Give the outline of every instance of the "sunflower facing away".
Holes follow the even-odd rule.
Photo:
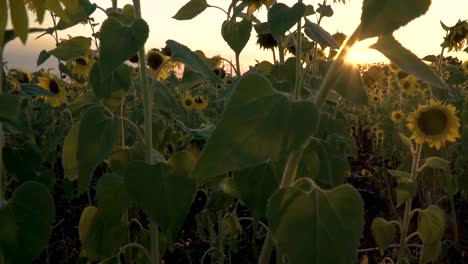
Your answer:
[[[82,77],[86,78],[88,77],[94,62],[94,60],[91,54],[87,54],[85,55],[80,57],[72,61],[72,70],[71,68],[72,73],[78,76],[78,77]]]
[[[460,137],[459,132],[460,123],[458,118],[455,114],[456,110],[455,106],[443,104],[435,100],[431,99],[429,105],[420,105],[417,110],[410,115],[407,119],[407,126],[412,133],[411,138],[417,143],[421,144],[427,142],[430,147],[434,147],[438,150],[444,145],[446,141],[454,142]]]
[[[60,82],[60,81],[57,77],[52,75],[48,73],[43,73],[43,75],[39,77],[38,78],[38,86],[54,94],[54,96],[48,96],[44,98],[45,102],[50,104],[53,107],[57,107],[65,103],[66,101],[66,93]]]
[[[399,110],[395,110],[397,111],[392,111],[391,116],[392,117],[390,117],[393,122],[397,124],[401,123],[401,122],[404,118],[405,116],[403,112]]]
[[[169,75],[170,71],[175,65],[172,63],[166,63],[164,67],[160,71],[160,67],[164,64],[163,63],[170,59],[170,57],[166,56],[156,49],[154,48],[150,50],[149,50],[147,54],[147,64],[149,68],[150,73],[155,79],[160,80],[166,79]]]

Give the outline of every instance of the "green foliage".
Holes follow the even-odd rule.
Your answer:
[[[375,241],[380,251],[381,255],[383,255],[386,248],[392,243],[396,233],[397,229],[393,223],[387,221],[383,218],[382,217],[378,217],[373,220],[373,221],[371,225],[371,230]]]
[[[24,0],[9,0],[10,11],[12,26],[13,24],[14,31],[19,37],[23,43],[24,44],[26,43],[28,35],[28,17],[25,4],[24,5]]]
[[[18,115],[20,111],[20,104],[22,100],[22,98],[18,96],[12,95],[0,95],[0,122],[3,122],[14,121]]]
[[[450,161],[443,159],[439,157],[428,157],[425,161],[424,165],[434,169],[443,169],[447,168],[448,165],[450,165]]]
[[[357,250],[364,225],[364,213],[363,202],[358,192],[351,185],[342,185],[329,191],[325,191],[315,187],[308,192],[295,187],[280,189],[270,199],[267,210],[267,214],[270,224],[273,240],[280,251],[285,254],[290,263],[307,263],[311,262],[318,263],[349,263],[357,259]],[[335,248],[340,248],[340,254],[336,254]]]
[[[313,103],[304,101],[293,101],[287,97],[275,91],[268,80],[260,74],[248,74],[239,81],[225,112],[224,119],[220,121],[206,145],[194,172],[195,177],[199,183],[205,183],[215,176],[234,170],[242,169],[258,165],[269,159],[278,160],[281,152],[285,151],[289,152],[298,148],[317,130],[319,110]]]
[[[113,72],[107,75],[100,71],[99,64],[99,60],[91,70],[90,75],[90,84],[94,92],[97,97],[102,98],[110,99],[114,95],[120,92],[126,92],[131,85],[131,69],[127,64],[122,64],[116,67]]]
[[[443,235],[445,228],[445,216],[443,211],[439,207],[434,205],[430,205],[429,207],[423,210],[419,210],[418,215],[418,235],[421,239],[423,243],[423,250],[421,258],[421,263],[427,263],[436,261],[441,251],[441,239]]]
[[[231,48],[236,54],[240,54],[243,49],[249,41],[252,28],[252,23],[246,19],[239,22],[228,20],[223,22],[222,27],[221,33],[223,38],[228,44]]]
[[[61,18],[56,26],[55,30],[63,30],[73,26],[89,18],[94,11],[96,10],[97,6],[96,4],[91,4],[89,0],[76,0],[72,1],[60,0],[65,6],[63,12],[58,13]],[[61,10],[61,6],[56,6],[55,10]],[[56,4],[59,5],[57,0],[55,0]]]
[[[294,4],[291,8],[286,5],[282,3],[277,3],[272,6],[268,11],[268,24],[272,34],[275,38],[279,38],[281,36],[286,32],[294,25],[304,16],[306,8],[302,2],[297,2],[299,3]]]
[[[78,58],[86,54],[89,50],[91,46],[91,38],[81,36],[77,36],[79,37],[74,37],[68,40],[62,41],[56,48],[49,51],[48,52],[57,58],[64,61],[73,60]]]
[[[7,0],[0,0],[0,45],[3,46],[4,36],[5,31],[8,20],[8,13],[7,4]]]
[[[413,198],[416,194],[417,189],[417,185],[414,181],[409,178],[405,177],[401,177],[397,180],[398,184],[396,192],[397,196],[397,207],[399,207],[409,200]]]
[[[203,12],[209,6],[206,0],[190,0],[190,1],[180,8],[178,12],[173,16],[174,19],[181,20],[188,20],[192,19]]]
[[[341,47],[340,46],[332,36],[319,25],[310,21],[311,20],[305,19],[304,32],[308,37],[315,41],[323,47],[329,47],[334,49],[338,49]]]

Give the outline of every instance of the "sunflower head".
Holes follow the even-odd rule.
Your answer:
[[[468,60],[464,61],[461,65],[461,67],[465,74],[468,75]]]
[[[61,82],[58,77],[52,75],[48,73],[43,73],[42,76],[38,77],[38,86],[54,94],[54,96],[48,96],[44,98],[45,102],[50,104],[52,107],[56,107],[60,106],[66,102],[66,93]]]
[[[417,85],[415,77],[411,76],[413,75],[408,75],[408,76],[404,78],[401,82],[401,87],[404,93],[409,94],[410,94],[416,89]]]
[[[207,108],[208,104],[208,100],[203,96],[197,96],[194,98],[195,108],[197,110],[203,110]]]
[[[191,94],[186,94],[182,99],[182,104],[185,110],[189,111],[195,109],[195,101]]]
[[[163,64],[166,59],[167,61],[167,56],[165,56],[160,52],[156,49],[152,48],[147,54],[147,64],[152,70],[156,70]]]
[[[380,100],[379,96],[375,95],[371,96],[371,101],[374,103],[378,103]]]
[[[90,54],[86,54],[72,61],[72,67],[71,72],[79,77],[83,77],[86,78],[88,77],[94,62],[94,57]]]
[[[444,146],[446,141],[454,142],[460,137],[459,132],[460,123],[458,118],[455,113],[456,111],[455,107],[451,105],[447,105],[431,99],[429,104],[425,105],[420,105],[417,110],[410,115],[407,119],[407,126],[412,133],[411,138],[417,143],[421,144],[426,142],[431,147],[435,147],[437,150]]]
[[[376,137],[380,140],[382,140],[384,137],[384,130],[380,129],[378,129],[375,133]]]
[[[17,81],[19,83],[30,83],[32,80],[32,75],[28,72],[22,69],[18,68],[16,69],[12,69],[9,73],[10,77]]]
[[[398,124],[402,122],[405,116],[403,112],[399,110],[395,110],[397,111],[392,111],[391,115],[391,119],[394,123]]]
[[[277,42],[271,33],[261,33],[257,35],[257,43],[261,48],[266,49],[272,49],[277,46]]]

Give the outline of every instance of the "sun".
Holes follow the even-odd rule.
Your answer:
[[[351,49],[345,60],[346,62],[354,64],[358,64],[375,63],[383,62],[387,63],[388,59],[376,50],[370,48],[368,47],[376,42],[376,38],[370,38],[372,39],[367,39],[356,43]]]

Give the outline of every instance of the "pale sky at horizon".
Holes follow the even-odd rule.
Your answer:
[[[188,46],[193,50],[201,50],[208,56],[213,56],[218,54],[227,59],[234,59],[234,54],[221,36],[221,25],[227,16],[219,9],[209,8],[192,20],[184,21],[177,21],[171,17],[189,0],[167,1],[162,4],[152,0],[141,0],[143,17],[150,26],[150,35],[145,47],[147,49],[164,47],[166,39],[172,39]],[[441,19],[447,26],[453,26],[459,19],[463,20],[468,19],[468,0],[433,0],[429,11],[423,16],[418,18],[396,32],[395,37],[406,47],[420,57],[432,54],[436,55],[440,53],[440,45],[445,34],[439,23]],[[35,41],[36,35],[30,35],[26,46],[17,40],[8,44],[5,49],[4,56],[10,68],[20,67],[30,71],[37,70],[35,66],[37,57],[40,51],[44,49],[49,50],[54,48],[55,44],[51,36],[45,36]],[[344,4],[331,4],[335,13],[333,17],[323,19],[321,24],[323,28],[332,34],[338,31],[349,35],[359,23],[360,19],[362,0],[351,0]],[[240,58],[243,70],[247,69],[249,65],[254,65],[256,60],[260,61],[265,60],[272,61],[271,51],[264,51],[256,45],[256,33],[253,29],[250,40],[242,52]],[[59,32],[59,37],[68,39],[67,34],[74,36],[91,36],[91,31],[89,27],[80,24],[63,32]],[[377,52],[372,50],[361,56],[372,58],[372,62],[380,62],[386,59]],[[210,5],[218,5],[226,10],[231,0],[207,0]],[[111,0],[90,0],[104,8],[111,7]],[[97,10],[92,16],[98,22],[102,22],[105,18],[104,12]],[[323,0],[305,0],[304,4],[312,4],[316,9]],[[262,7],[257,16],[262,22],[266,20],[266,10]],[[464,52],[449,53],[467,61],[468,54]],[[42,67],[56,67],[56,61],[51,58]],[[277,0],[291,6],[298,0]],[[119,7],[132,2],[131,0],[119,0]],[[50,19],[46,20],[42,27],[50,26]],[[315,15],[308,18],[315,22]]]

